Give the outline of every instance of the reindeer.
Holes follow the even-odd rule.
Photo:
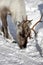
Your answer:
[[[7,20],[7,14],[10,15],[11,15],[11,14],[8,8],[4,7],[5,8],[0,9],[0,15],[2,22],[2,32],[4,33],[4,37],[9,38],[8,29],[7,30],[8,25]]]
[[[5,37],[8,38],[8,32],[7,25],[8,27],[7,18],[7,14],[8,16],[11,12],[11,16],[13,20],[15,25],[17,26],[17,23],[21,21],[22,20],[22,16],[23,16],[25,20],[26,13],[24,0],[0,0],[0,15],[2,22],[2,30],[4,34]]]
[[[33,30],[36,36],[36,31],[34,29],[35,26],[40,22],[41,18],[40,19],[37,23],[34,24],[32,28],[30,28],[31,22],[33,20],[27,20],[27,16],[26,15],[26,20],[22,19],[24,20],[20,23],[19,22],[18,29],[21,31],[19,31],[17,36],[19,36],[17,38],[19,47],[22,49],[22,48],[26,48],[27,44],[27,39],[28,37],[31,38],[31,30]],[[1,15],[0,16],[1,16],[2,24],[2,32],[4,33],[4,37],[9,38],[8,29],[7,30],[8,25],[7,20],[7,15],[11,15],[11,14],[8,8],[4,7],[5,8],[1,9],[0,13],[1,11]]]
[[[35,26],[41,21],[42,17],[42,15],[39,21],[34,24],[32,28],[30,28],[31,22],[33,20],[27,20],[27,16],[26,15],[26,20],[22,19],[24,20],[20,23],[19,24],[18,26],[21,31],[20,31],[18,35],[19,46],[22,50],[22,48],[26,48],[27,44],[27,40],[28,36],[31,40],[32,37],[31,36],[31,30],[33,30],[35,34],[35,37],[37,35],[36,31],[34,29]]]
[[[0,15],[2,22],[2,30],[3,32],[5,37],[8,38],[9,38],[8,29],[7,30],[8,25],[7,20],[7,15],[11,15],[11,16],[14,21],[15,26],[17,26],[16,29],[17,27],[16,31],[17,29],[16,33],[17,37],[17,41],[20,48],[25,48],[27,44],[27,39],[28,37],[31,38],[31,31],[32,29],[35,33],[35,30],[33,28],[37,25],[33,26],[30,30],[30,27],[27,25],[32,21],[30,20],[31,21],[27,20],[26,15],[25,5],[24,0],[0,0]],[[17,25],[18,22],[21,22],[21,24]],[[37,22],[39,23],[41,19]],[[22,18],[23,15],[23,20]],[[8,4],[8,5],[7,6],[7,4]],[[26,20],[25,21],[25,19],[26,19]]]
[[[30,28],[31,22],[33,20],[27,20],[27,15],[25,20],[23,19],[24,20],[20,23],[19,24],[17,27],[18,27],[18,30],[20,30],[17,35],[18,44],[21,49],[24,48],[26,48],[27,44],[27,39],[28,37],[31,38],[31,30],[33,30],[36,36],[36,30],[35,32],[34,28],[40,21],[42,17],[40,19],[37,23],[34,24],[32,28]],[[9,9],[5,7],[0,10],[0,14],[2,22],[2,32],[4,33],[4,37],[9,38],[8,29],[7,30],[8,25],[7,20],[7,15],[11,15],[11,13]]]

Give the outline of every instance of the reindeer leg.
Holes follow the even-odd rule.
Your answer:
[[[4,27],[5,37],[8,38],[9,38],[7,27]]]
[[[2,25],[1,29],[4,34],[4,27]]]
[[[1,15],[2,25],[2,32],[3,32],[5,37],[8,38],[9,38],[7,26],[8,26],[7,21],[7,15],[2,13]]]
[[[1,29],[4,34],[4,38],[5,36],[5,34],[3,24]]]

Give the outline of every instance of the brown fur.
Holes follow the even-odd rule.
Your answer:
[[[31,38],[31,31],[29,26],[27,25],[32,22],[30,21],[32,20],[28,21],[27,19],[25,20],[24,20],[17,26],[19,27],[23,28],[22,29],[21,33],[20,31],[18,36],[19,42],[19,47],[22,48],[26,48],[27,43],[27,39],[28,37]]]
[[[26,20],[24,20],[17,26],[21,27],[22,31],[20,32],[19,33],[19,38],[18,36],[19,42],[19,47],[22,48],[26,48],[27,42],[27,38],[29,38],[27,37],[32,38],[31,35],[31,30],[33,30],[35,34],[35,37],[37,33],[36,32],[33,28],[38,24],[36,23],[39,23],[41,19],[37,22],[34,24],[32,28],[30,28],[28,24],[32,24],[31,23],[32,20],[29,21],[29,19],[28,21],[26,16]]]
[[[8,12],[10,12],[8,8],[4,7],[1,11],[1,15],[2,25],[2,32],[4,33],[4,37],[9,38],[8,29],[7,30],[8,25],[7,20],[7,16]]]

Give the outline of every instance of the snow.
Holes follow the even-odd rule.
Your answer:
[[[13,38],[10,39],[7,39],[3,37],[2,32],[0,32],[0,65],[43,65],[43,22],[40,22],[35,28],[36,31],[38,31],[37,37],[35,37],[33,31],[32,33],[32,37],[34,38],[30,39],[28,38],[27,48],[25,49],[20,49],[17,43],[12,43],[12,39],[13,40],[14,36],[14,32],[15,32],[14,27],[15,29],[13,22],[12,24],[11,18],[12,17],[8,16],[9,20],[8,21],[9,28],[8,26],[9,30],[9,33],[11,33],[11,37],[13,37]],[[32,27],[34,23],[35,23],[40,19],[41,15],[40,11],[37,9],[39,7],[35,8],[31,8],[31,12],[29,9],[28,13],[27,11],[28,19],[33,19],[32,23]],[[1,23],[0,21],[0,28],[2,24]],[[33,0],[33,1],[34,1],[35,0]],[[30,2],[31,2],[31,1],[30,0]],[[11,32],[11,30],[12,30],[12,31]],[[15,34],[16,34],[17,33],[15,33]]]
[[[18,47],[17,43],[11,43],[11,42],[9,42],[10,41],[5,38],[2,35],[0,35],[0,63],[1,65],[28,65],[29,64],[29,65],[43,65],[43,57],[41,57],[41,55],[40,55],[40,50],[37,49],[36,44],[38,45],[39,49],[41,48],[42,51],[42,55],[43,55],[43,46],[42,45],[43,45],[43,38],[42,38],[43,36],[42,35],[43,34],[43,31],[42,31],[43,29],[41,29],[41,32],[40,32],[40,29],[38,33],[38,37],[37,40],[34,38],[30,40],[28,39],[28,44],[27,44],[27,48],[26,49],[21,49]],[[40,39],[42,40],[40,44]],[[38,40],[38,43],[37,43],[37,40]],[[42,37],[40,38],[40,37]],[[41,33],[41,34],[40,33]],[[3,40],[2,40],[3,39]]]

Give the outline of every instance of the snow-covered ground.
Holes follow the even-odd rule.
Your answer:
[[[34,37],[34,33],[32,33],[32,37],[34,38],[30,39],[28,38],[27,48],[25,49],[21,49],[19,48],[17,43],[12,43],[12,40],[7,39],[2,36],[0,31],[0,65],[43,65],[43,22],[40,22],[35,28],[35,29],[38,33],[36,38]],[[36,1],[35,0],[27,0],[27,1],[29,4],[27,5],[30,7],[27,7],[28,12],[27,10],[28,19],[33,19],[32,23],[32,27],[34,23],[35,23],[40,19],[43,8],[41,8],[37,7],[38,5],[38,4],[42,3],[43,0],[37,0],[36,0]],[[13,37],[13,39],[16,33],[14,35],[15,29],[14,30],[15,27],[11,20],[11,18],[9,15],[8,19],[8,23],[10,32]],[[37,2],[37,6],[35,6],[35,5],[34,3],[34,7],[32,6],[33,2],[35,2],[36,4],[36,2],[37,1]],[[30,4],[31,2],[31,5],[28,5]],[[43,7],[43,6],[42,5],[42,7]],[[43,20],[42,19],[42,21],[43,21]],[[0,23],[1,24],[1,21]],[[1,25],[0,26],[1,28]],[[11,30],[12,30],[12,31],[11,32]]]
[[[38,37],[36,39],[35,37],[34,38],[30,40],[28,39],[28,44],[27,44],[27,48],[26,49],[21,49],[19,48],[17,43],[11,43],[10,40],[8,40],[1,35],[0,35],[0,65],[43,65],[43,29],[39,30]],[[41,31],[41,32],[40,32]]]

